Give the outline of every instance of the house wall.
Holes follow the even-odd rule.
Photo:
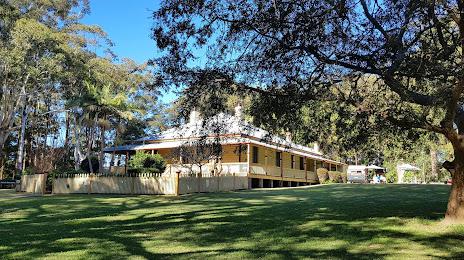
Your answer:
[[[158,149],[158,154],[160,154],[165,160],[168,164],[172,163],[171,160],[171,150],[169,149],[160,149],[159,151]]]
[[[287,152],[281,152],[282,156],[281,167],[276,166],[276,150],[261,146],[251,145],[250,148],[253,152],[253,146],[258,147],[258,163],[250,162],[250,174],[252,174],[254,178],[261,178],[255,175],[264,175],[263,178],[267,178],[280,177],[290,179],[295,179],[295,181],[302,180],[306,180],[306,175],[308,181],[315,181],[318,179],[314,169],[314,160],[312,159],[306,158],[306,166],[308,170],[306,171],[304,164],[304,156],[303,159],[303,169],[300,171],[300,155],[294,154]],[[253,154],[251,154],[249,158],[253,158]],[[292,154],[294,159],[292,163]],[[321,163],[319,160],[319,166]]]
[[[282,152],[278,151],[281,155],[281,167],[276,166],[276,152],[277,150],[254,144],[242,144],[243,149],[244,148],[250,147],[249,155],[247,150],[242,151],[240,163],[246,163],[248,158],[250,159],[249,166],[249,173],[255,175],[262,175],[267,176],[300,179],[315,181],[317,180],[316,169],[322,167],[327,168],[331,167],[332,170],[344,171],[344,167],[339,165],[326,163],[314,159],[306,158],[306,165],[300,171],[300,161],[301,155],[294,154],[287,152]],[[222,163],[225,164],[239,163],[238,145],[224,145],[223,150]],[[168,149],[162,149],[157,152],[166,159],[168,159],[170,153]],[[257,163],[253,162],[254,155],[253,152],[253,147],[258,147]],[[209,172],[210,164],[206,163],[201,170]],[[234,170],[224,167],[222,173],[232,173]],[[187,171],[186,169],[179,170],[183,173]],[[169,172],[173,174],[180,169]],[[292,161],[292,154],[294,157],[293,162]],[[314,165],[316,161],[316,168]]]
[[[226,145],[224,146],[223,147],[223,153],[224,151],[223,158],[223,163],[232,163],[239,162],[239,159],[240,158],[240,162],[247,162],[247,156],[246,145],[242,145],[242,149],[246,149],[243,151],[242,150],[241,156],[239,157],[238,150],[238,145]]]

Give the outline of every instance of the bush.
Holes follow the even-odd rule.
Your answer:
[[[340,173],[343,183],[347,183],[347,172],[342,172]]]
[[[320,184],[325,183],[326,179],[327,181],[328,174],[328,170],[324,168],[318,168],[316,172]]]
[[[164,172],[165,168],[166,168],[167,164],[162,156],[158,154],[154,154],[156,155],[151,155],[145,159],[144,164],[143,162],[143,167],[152,169],[153,171],[160,172]]]
[[[54,179],[53,181],[53,173],[49,173],[51,174],[48,174],[46,182],[46,191],[52,192],[50,191],[52,191],[53,183]]]
[[[99,168],[99,161],[97,157],[93,156],[91,156],[91,160],[92,168],[94,173],[98,172]],[[88,159],[88,157],[87,157],[82,161],[80,166],[82,170],[88,173],[90,173],[90,169]]]
[[[341,181],[339,181],[341,177],[341,172],[337,171],[328,171],[329,180],[334,183],[338,183]]]
[[[158,173],[163,172],[156,168],[147,168],[141,167],[139,168],[130,168],[126,171],[130,174],[143,173]]]
[[[407,182],[409,183],[413,181],[414,181],[414,172],[410,171],[405,171],[404,175],[403,176],[403,182]]]
[[[336,179],[336,173],[333,171],[328,171],[328,177],[331,182],[334,182]]]
[[[373,169],[369,169],[368,172],[368,179],[372,180],[376,174],[376,171]]]
[[[388,183],[397,183],[398,179],[398,175],[396,169],[392,170],[387,173],[386,174],[386,179]]]
[[[33,175],[34,173],[34,169],[30,167],[28,167],[21,173],[24,175]]]
[[[133,157],[129,162],[131,169],[128,169],[128,173],[148,173],[146,172],[155,173],[165,172],[164,171],[167,165],[165,161],[161,155],[157,154],[152,155],[143,151],[139,150]]]

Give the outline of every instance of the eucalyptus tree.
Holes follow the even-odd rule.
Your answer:
[[[198,56],[208,57],[207,65],[229,76],[219,77],[214,82],[238,81],[243,88],[283,98],[292,97],[301,107],[310,100],[341,101],[351,105],[360,111],[404,128],[418,128],[444,135],[453,145],[455,155],[452,187],[444,223],[464,223],[464,114],[462,98],[464,83],[464,72],[462,48],[464,43],[464,1],[458,0],[429,1],[415,0],[390,0],[376,1],[354,0],[313,0],[265,1],[243,0],[221,1],[165,0],[154,14],[153,38],[164,54],[157,62],[166,74],[168,80],[188,81],[192,70],[188,65]],[[288,105],[277,109],[295,109]]]
[[[1,26],[0,35],[0,65],[1,97],[2,101],[0,107],[0,152],[4,142],[12,132],[20,129],[18,158],[21,162],[24,146],[24,134],[32,109],[44,94],[50,95],[58,92],[59,81],[58,76],[66,65],[66,59],[71,54],[65,50],[72,49],[68,34],[73,25],[82,15],[88,11],[88,0],[75,0],[71,1],[59,0],[54,2],[38,0],[34,1],[6,0],[0,2],[0,11],[2,15],[0,19]],[[21,120],[19,125],[16,121],[18,114]]]

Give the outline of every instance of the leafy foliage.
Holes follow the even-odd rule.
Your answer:
[[[152,155],[139,149],[129,162],[131,169],[128,170],[129,173],[156,172],[155,173],[165,172],[164,171],[167,165],[165,161],[161,155],[157,154]]]
[[[415,176],[414,172],[410,171],[405,171],[403,177],[403,182],[405,183],[409,183],[414,181],[415,180],[414,176]]]
[[[398,179],[398,176],[397,171],[398,170],[394,169],[392,170],[387,173],[386,174],[386,179],[388,183],[397,183]]]
[[[328,174],[328,170],[324,168],[318,168],[316,171],[316,172],[318,179],[319,183],[325,183],[326,179],[327,181]]]
[[[340,173],[343,183],[347,183],[347,172],[342,172]]]
[[[90,173],[91,172],[90,169],[88,157],[87,157],[81,162],[80,169],[81,169],[86,172]],[[92,169],[98,169],[100,161],[99,161],[98,157],[94,156],[90,156],[91,160]]]

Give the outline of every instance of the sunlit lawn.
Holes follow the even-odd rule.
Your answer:
[[[436,225],[444,215],[450,186],[440,185],[350,185],[339,184],[307,187],[255,190],[236,192],[186,195],[178,197],[170,196],[61,195],[19,198],[5,198],[5,193],[0,192],[0,240],[0,258],[13,259],[156,259],[162,258],[183,259],[231,259],[244,258],[286,259],[317,258],[370,259],[375,258],[390,259],[464,258],[464,227],[444,227]]]

